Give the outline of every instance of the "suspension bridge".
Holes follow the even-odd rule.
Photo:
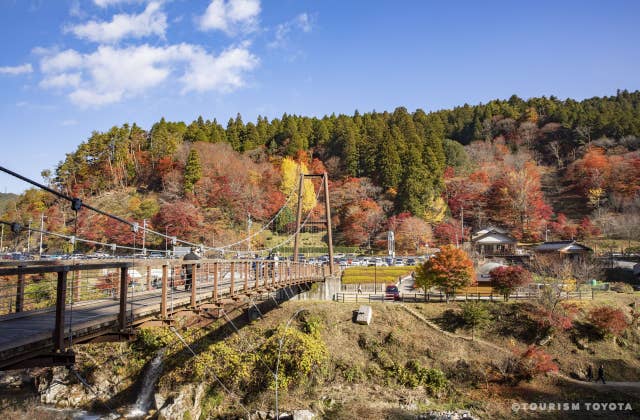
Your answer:
[[[40,366],[71,365],[75,360],[73,345],[78,343],[127,339],[133,337],[136,328],[146,323],[170,324],[178,312],[189,311],[197,315],[216,318],[225,317],[229,308],[256,307],[257,301],[289,299],[334,275],[328,176],[299,174],[298,191],[291,191],[282,207],[260,229],[248,230],[245,238],[226,245],[208,246],[152,230],[147,226],[107,212],[0,166],[1,171],[46,191],[69,203],[75,215],[73,235],[29,227],[29,231],[67,240],[75,250],[78,243],[117,251],[146,252],[145,235],[156,235],[165,241],[197,248],[210,258],[194,260],[128,258],[101,260],[83,260],[75,258],[75,252],[66,260],[52,261],[0,260],[0,370]],[[78,211],[84,208],[130,227],[133,237],[132,244],[122,244],[91,240],[77,235]],[[276,245],[250,249],[253,238],[272,227],[284,208],[291,205],[292,197],[296,198],[296,217],[289,233]],[[325,227],[326,258],[313,263],[301,261],[302,237],[303,232],[318,233],[318,226]],[[304,211],[302,202],[305,184],[317,187],[314,207]],[[15,239],[22,233],[23,227],[19,221],[1,220],[0,225],[8,226]],[[277,258],[277,252],[293,242],[293,255],[289,258]],[[136,239],[141,232],[143,237],[141,246],[136,246]]]

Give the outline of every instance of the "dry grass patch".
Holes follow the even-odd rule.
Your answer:
[[[400,276],[404,277],[415,271],[415,267],[411,266],[404,266],[400,267],[349,267],[344,270],[342,276],[342,284],[364,284],[377,282],[378,283],[396,283]]]

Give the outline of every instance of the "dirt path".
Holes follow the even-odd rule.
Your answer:
[[[448,337],[476,343],[489,347],[502,353],[510,356],[514,354],[507,349],[485,340],[477,338],[473,339],[471,337],[457,334],[442,330],[439,326],[429,320],[421,314],[405,305],[406,304],[399,304],[402,308],[434,330]],[[592,382],[588,382],[572,378],[561,373],[553,373],[551,374],[567,382],[605,392],[613,389],[621,391],[631,391],[635,396],[636,390],[640,392],[640,382],[608,382],[605,384]]]

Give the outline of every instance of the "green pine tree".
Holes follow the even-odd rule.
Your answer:
[[[185,193],[193,193],[194,188],[195,184],[202,176],[202,169],[198,152],[192,148],[189,153],[184,172],[184,189]]]

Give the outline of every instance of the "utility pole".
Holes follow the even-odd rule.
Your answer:
[[[0,243],[0,252],[4,251],[3,250],[3,242],[4,228],[4,224],[1,224]]]
[[[30,245],[31,231],[30,227],[32,222],[31,218],[29,221],[28,228],[28,233],[27,250],[27,254],[30,254]]]
[[[462,244],[464,240],[464,208],[462,205],[461,210],[461,239],[460,243]]]
[[[143,254],[146,254],[146,248],[145,244],[146,234],[146,219],[143,219],[143,229],[142,246],[142,250]]]
[[[251,235],[251,231],[252,221],[250,213],[248,213],[247,230],[247,250],[249,254],[251,250],[251,241],[250,237]]]
[[[304,190],[304,174],[300,172],[299,182],[298,197],[296,217],[296,229],[294,239],[294,246],[293,261],[298,263],[299,255],[300,231],[301,225],[303,196]]]
[[[45,216],[43,211],[41,214],[41,222],[40,233],[39,250],[39,254],[40,258],[42,256],[43,248],[43,236],[44,224],[44,220]],[[1,250],[1,245],[0,248]]]

